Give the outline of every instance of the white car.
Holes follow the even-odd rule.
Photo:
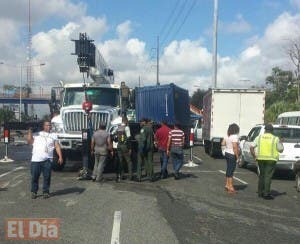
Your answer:
[[[274,131],[273,129],[273,134],[277,136],[283,141],[284,151],[279,155],[279,159],[276,165],[276,169],[281,170],[294,170],[294,165],[300,158],[300,126],[293,126],[273,125]],[[256,137],[264,133],[264,125],[258,125],[253,128],[249,132],[248,136],[241,137],[241,141],[240,145],[241,149],[241,156],[240,167],[244,167],[248,165],[252,165],[257,166],[256,162],[252,156],[250,151],[250,147]]]

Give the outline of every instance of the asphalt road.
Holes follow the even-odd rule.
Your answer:
[[[0,243],[38,243],[47,241],[5,241],[5,218],[60,218],[59,239],[54,243],[119,243],[139,244],[144,243],[275,243],[300,243],[300,193],[296,192],[294,179],[285,174],[275,175],[272,184],[272,191],[275,196],[275,200],[269,201],[258,198],[256,193],[257,183],[257,176],[254,169],[237,169],[235,173],[235,185],[238,190],[238,194],[230,195],[224,191],[225,159],[213,159],[206,155],[201,145],[194,147],[194,153],[193,162],[199,165],[192,168],[182,167],[183,174],[181,180],[175,180],[171,177],[153,182],[144,181],[140,183],[128,181],[118,183],[114,182],[114,174],[110,173],[105,174],[105,181],[101,183],[76,180],[79,164],[73,163],[62,172],[54,172],[52,176],[51,195],[50,199],[43,199],[41,195],[35,200],[30,199],[30,175],[29,169],[30,147],[26,145],[14,146],[10,145],[8,156],[16,161],[9,163],[0,163]],[[159,171],[158,159],[156,154],[155,161],[155,172]],[[172,172],[172,165],[169,163],[169,171]],[[0,152],[3,159],[3,145]],[[185,159],[189,159],[188,150]]]

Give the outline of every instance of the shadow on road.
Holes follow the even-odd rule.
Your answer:
[[[284,192],[279,192],[275,190],[271,190],[270,194],[274,197],[277,197],[282,195],[286,195],[288,193]]]
[[[75,193],[80,194],[84,192],[85,190],[85,188],[75,187],[71,187],[73,188],[69,188],[61,190],[56,191],[51,193],[52,196],[56,196],[70,194]]]
[[[240,191],[245,190],[247,187],[247,185],[243,185],[245,184],[241,185],[234,185],[235,190]]]

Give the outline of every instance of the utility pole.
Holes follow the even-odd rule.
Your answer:
[[[160,85],[159,78],[159,36],[157,36],[157,49],[156,47],[157,53],[157,85]]]
[[[27,54],[27,63],[26,67],[27,75],[27,84],[30,88],[32,93],[33,87],[33,77],[32,58],[32,35],[31,30],[31,0],[28,0],[28,35]],[[33,117],[34,115],[34,106],[35,105],[31,104],[31,113]]]
[[[213,80],[214,88],[217,88],[217,38],[218,20],[218,0],[214,0],[214,20],[213,37],[213,55],[212,62],[213,72],[212,76]]]

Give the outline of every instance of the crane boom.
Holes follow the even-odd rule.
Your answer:
[[[87,76],[90,76],[94,82],[104,84],[108,84],[113,83],[114,77],[113,70],[109,68],[103,57],[100,52],[96,47],[93,40],[89,39],[86,33],[79,33],[79,40],[71,40],[75,42],[75,53],[71,53],[78,56],[77,61],[81,73],[87,73]]]

